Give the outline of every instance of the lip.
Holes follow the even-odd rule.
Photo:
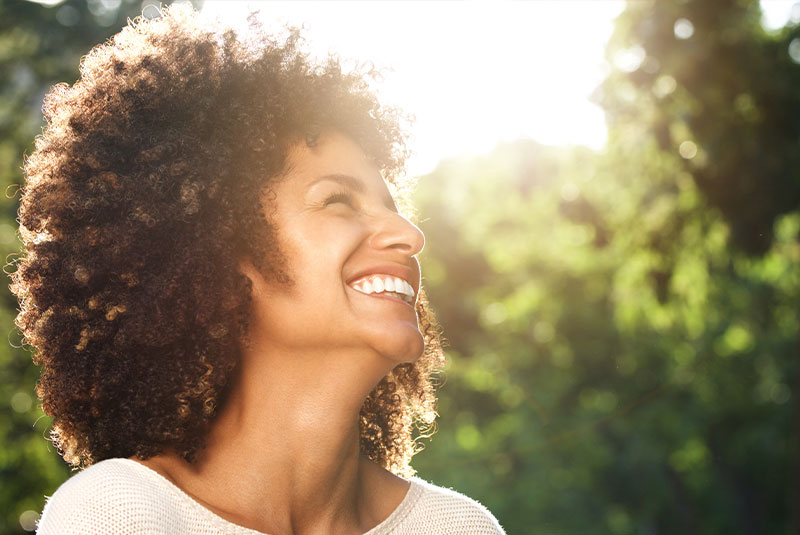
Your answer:
[[[414,290],[416,302],[416,297],[419,293],[419,271],[408,266],[404,266],[399,264],[384,264],[382,265],[376,265],[359,271],[346,280],[346,285],[352,289],[351,284],[356,281],[364,277],[371,275],[388,275],[400,278],[408,282]],[[396,299],[388,296],[375,295],[375,296],[390,299]],[[404,303],[406,301],[399,300]]]
[[[399,298],[383,294],[365,294],[357,291],[348,286],[349,289],[354,292],[365,297],[370,298],[387,300],[395,302],[410,308],[410,309],[415,310],[414,305],[403,300]]]

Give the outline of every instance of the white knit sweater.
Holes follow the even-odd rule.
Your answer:
[[[259,532],[232,523],[220,517],[198,503],[161,475],[140,463],[128,459],[116,458],[100,462],[75,475],[62,485],[46,503],[37,530],[37,535],[182,535],[265,535]],[[496,535],[505,533],[499,523],[487,509],[477,502],[457,492],[430,484],[419,478],[411,478],[407,495],[391,515],[365,535]]]

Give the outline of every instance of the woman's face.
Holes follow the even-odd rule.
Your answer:
[[[423,248],[424,236],[418,228],[398,213],[383,178],[358,145],[345,136],[333,133],[321,137],[313,148],[300,143],[290,152],[288,172],[272,188],[266,212],[276,228],[280,249],[285,257],[292,284],[282,284],[263,277],[249,263],[243,263],[243,270],[254,282],[254,309],[250,336],[256,344],[265,343],[278,349],[332,352],[337,349],[365,352],[396,362],[409,362],[419,358],[423,349],[423,339],[419,329],[414,305],[420,284],[420,271],[416,256]]]

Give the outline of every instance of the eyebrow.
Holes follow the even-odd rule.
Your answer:
[[[360,194],[366,194],[366,187],[363,181],[353,176],[345,174],[334,173],[322,176],[315,180],[313,184],[326,180],[333,181],[354,191]],[[393,198],[387,191],[384,199],[385,205],[394,211],[397,211],[397,207]]]
[[[329,174],[318,178],[318,179],[313,182],[316,183],[325,180],[336,182],[353,190],[359,193],[365,193],[365,186],[363,182],[357,178],[350,175],[342,174]]]

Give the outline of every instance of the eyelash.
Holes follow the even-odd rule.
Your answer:
[[[332,204],[341,203],[345,204],[352,208],[355,206],[354,199],[351,193],[344,191],[337,191],[328,196],[323,202],[323,206],[327,207]]]
[[[322,207],[326,207],[330,205],[340,203],[344,204],[353,210],[357,210],[356,200],[353,194],[346,190],[342,190],[334,192],[324,199],[322,203]],[[395,213],[399,212],[393,201],[391,208]]]

